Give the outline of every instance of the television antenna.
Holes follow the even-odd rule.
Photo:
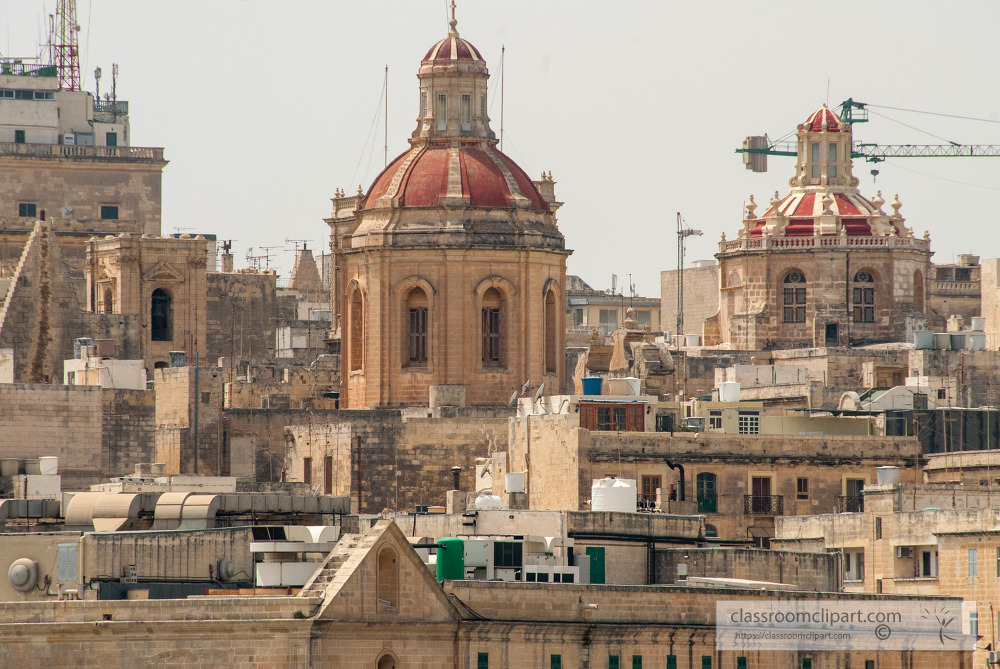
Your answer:
[[[684,281],[684,266],[685,244],[686,238],[693,235],[700,236],[703,234],[701,230],[696,230],[687,226],[680,212],[677,212],[678,273],[677,282],[677,336],[683,336],[683,303],[684,295],[683,291]]]

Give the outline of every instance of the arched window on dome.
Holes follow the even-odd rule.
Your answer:
[[[546,292],[544,307],[545,345],[545,370],[549,373],[555,373],[557,370],[557,345],[558,339],[557,334],[557,298],[554,290],[551,289]]]
[[[422,288],[415,287],[406,295],[407,343],[405,363],[409,365],[426,365],[428,358],[428,297]]]
[[[495,288],[490,288],[483,294],[481,311],[482,319],[482,362],[485,367],[502,367],[504,363],[504,351],[505,343],[503,334],[504,322],[504,302],[502,293]]]
[[[363,349],[364,319],[362,294],[360,289],[355,287],[351,294],[349,305],[349,349],[350,371],[357,371],[362,369],[364,356]]]
[[[852,288],[852,307],[853,323],[875,323],[875,291],[873,274],[866,270],[861,270],[854,274]]]
[[[798,270],[791,270],[784,275],[783,282],[783,323],[805,323],[806,317],[806,281],[802,272]]]
[[[924,281],[922,272],[919,270],[915,270],[913,277],[913,298],[914,308],[919,312],[924,313]]]

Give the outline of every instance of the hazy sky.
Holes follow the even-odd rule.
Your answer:
[[[763,206],[775,190],[786,194],[794,158],[771,158],[767,174],[747,172],[735,150],[750,133],[784,137],[826,100],[832,107],[849,97],[876,105],[987,119],[979,122],[878,108],[870,123],[856,126],[856,139],[880,144],[943,142],[1000,144],[1000,42],[991,33],[1000,23],[1000,2],[871,1],[829,3],[724,1],[702,2],[559,0],[460,0],[458,31],[480,49],[492,73],[490,112],[498,131],[500,46],[505,44],[505,150],[534,178],[551,169],[563,207],[557,216],[572,254],[568,268],[597,288],[608,288],[613,272],[625,283],[629,272],[640,294],[659,296],[659,271],[676,267],[676,211],[705,236],[690,238],[687,261],[713,257],[721,234],[735,237],[748,194]],[[238,266],[244,266],[247,247],[286,246],[285,239],[312,239],[311,248],[325,248],[333,189],[367,188],[383,165],[383,120],[380,108],[384,70],[388,64],[389,158],[404,151],[417,114],[417,68],[428,47],[447,33],[445,0],[286,1],[230,0],[78,0],[85,87],[93,91],[93,69],[103,67],[102,92],[110,89],[111,63],[119,63],[118,98],[130,101],[133,145],[165,147],[163,232],[191,229],[235,240]],[[952,262],[955,253],[999,254],[1000,158],[907,158],[882,163],[875,182],[866,163],[854,162],[864,195],[899,193],[903,214],[918,236],[929,229],[936,262]],[[56,0],[0,0],[0,51],[6,56],[33,55]],[[274,261],[279,270],[289,268],[293,252],[277,249]]]

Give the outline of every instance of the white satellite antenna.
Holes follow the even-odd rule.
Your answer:
[[[508,408],[509,407],[513,406],[513,405],[517,399],[519,394],[517,390],[515,390],[512,394],[510,398],[507,403]]]
[[[544,390],[545,385],[543,382],[538,388],[533,398],[533,403],[537,403],[542,396]]]

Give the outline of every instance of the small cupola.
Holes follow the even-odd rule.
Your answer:
[[[810,115],[806,121],[797,127],[798,149],[797,173],[789,185],[806,188],[811,187],[850,187],[858,185],[852,176],[851,161],[851,150],[852,134],[850,124],[845,122],[834,112],[823,105],[820,109]]]

